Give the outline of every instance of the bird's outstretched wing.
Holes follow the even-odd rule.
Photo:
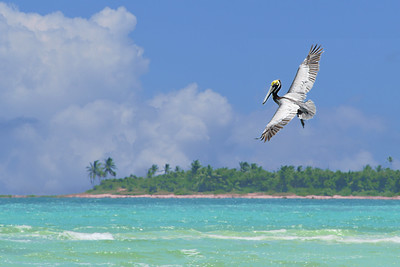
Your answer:
[[[299,108],[299,106],[293,102],[287,99],[283,98],[279,101],[281,101],[279,108],[277,110],[271,120],[267,125],[260,138],[262,140],[265,142],[270,140],[273,136],[293,119],[296,115]]]
[[[319,63],[321,55],[324,49],[320,46],[314,45],[316,46],[311,46],[310,50],[307,56],[304,60],[300,65],[297,72],[293,82],[291,86],[288,91],[292,97],[299,101],[304,101],[307,93],[311,90],[316,79],[317,74],[319,70]]]

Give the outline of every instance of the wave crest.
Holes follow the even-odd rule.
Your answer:
[[[114,238],[112,234],[110,233],[85,233],[70,231],[65,231],[60,235],[62,236],[72,240],[114,240]]]

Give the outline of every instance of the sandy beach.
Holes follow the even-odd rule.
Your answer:
[[[78,198],[155,198],[164,199],[168,198],[185,199],[193,198],[197,199],[202,198],[211,198],[215,199],[234,198],[261,199],[366,199],[389,200],[400,200],[400,196],[391,197],[377,196],[342,196],[338,195],[330,196],[325,196],[309,195],[305,196],[291,195],[268,195],[260,193],[238,194],[204,194],[182,195],[167,194],[161,195],[152,195],[148,194],[140,195],[134,195],[112,194],[94,194],[81,193],[77,194],[71,194],[59,196],[59,197]]]

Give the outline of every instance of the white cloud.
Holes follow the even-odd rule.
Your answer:
[[[198,92],[198,87],[196,84],[192,84],[182,90],[165,95],[158,95],[148,103],[157,110],[162,110],[159,121],[163,123],[162,126],[166,130],[180,128],[177,139],[191,141],[200,140],[205,138],[209,140],[209,136],[207,132],[207,125],[213,126],[226,125],[232,120],[232,111],[230,106],[225,98],[209,89],[203,92]],[[158,132],[158,128],[154,130]]]
[[[65,150],[84,159],[91,158],[95,159],[100,158],[108,152],[114,151],[118,148],[118,144],[122,142],[132,145],[135,140],[136,131],[132,128],[134,121],[134,112],[132,107],[128,107],[122,104],[118,104],[110,101],[97,100],[82,107],[72,106],[56,114],[50,123],[50,136],[53,138],[49,141],[63,146]]]
[[[231,123],[233,115],[231,107],[227,101],[226,98],[211,90],[199,91],[197,84],[192,84],[178,91],[167,94],[161,94],[149,101],[149,108],[151,108],[151,116],[145,116],[141,122],[140,129],[142,135],[144,146],[139,156],[138,166],[141,167],[148,165],[152,158],[154,163],[159,164],[169,163],[173,165],[189,165],[192,160],[196,158],[196,152],[200,154],[209,148],[208,155],[212,151],[221,131],[228,130],[227,127]]]
[[[308,122],[304,130],[296,118],[266,144],[256,140],[273,114],[275,107],[249,114],[236,114],[225,97],[210,89],[201,90],[197,84],[191,84],[184,88],[168,93],[158,95],[146,102],[136,98],[135,92],[140,89],[139,78],[147,69],[148,61],[143,55],[143,49],[134,44],[129,35],[136,25],[136,17],[124,8],[113,9],[107,8],[88,19],[65,17],[61,12],[45,15],[23,13],[0,2],[0,144],[2,148],[0,152],[0,193],[47,194],[79,192],[88,189],[90,185],[85,170],[89,162],[111,156],[117,164],[119,176],[134,174],[143,175],[152,164],[158,164],[161,169],[165,163],[188,168],[192,160],[199,159],[201,163],[216,166],[236,167],[239,161],[255,162],[270,170],[278,168],[282,165],[308,165],[320,167],[357,169],[366,164],[376,164],[367,142],[359,136],[367,135],[378,139],[385,131],[384,121],[378,117],[371,117],[352,107],[340,107],[328,110],[319,110],[316,118]]]
[[[199,91],[196,85],[191,85],[173,93],[157,96],[146,104],[140,107],[140,111],[126,104],[121,104],[109,101],[97,100],[81,107],[75,105],[63,110],[54,116],[50,123],[49,138],[45,141],[44,162],[56,162],[56,166],[68,173],[75,173],[76,177],[80,179],[84,176],[84,167],[92,160],[105,158],[109,154],[117,162],[120,175],[127,175],[131,173],[142,174],[153,164],[158,164],[161,168],[166,163],[187,167],[193,159],[192,148],[201,146],[205,149],[211,149],[215,135],[230,122],[232,115],[231,108],[224,97],[210,90]],[[66,170],[71,166],[78,166],[78,170],[73,172]],[[71,183],[80,183],[79,179],[72,179]],[[61,180],[64,175],[58,175]]]
[[[104,27],[110,30],[110,32],[114,34],[125,35],[134,29],[136,25],[136,17],[132,14],[128,12],[124,7],[120,7],[116,10],[107,7],[100,12],[94,15],[91,20]]]
[[[143,49],[135,45],[128,37],[129,32],[133,30],[136,24],[136,17],[123,8],[115,10],[105,9],[88,20],[80,18],[68,18],[59,12],[43,16],[36,14],[27,14],[0,3],[0,59],[2,63],[0,67],[0,114],[6,114],[9,118],[26,115],[37,117],[47,117],[61,108],[65,108],[72,104],[82,105],[96,98],[105,98],[117,101],[124,98],[128,98],[139,86],[138,77],[147,70],[148,61],[143,56]]]
[[[200,91],[196,85],[192,84],[185,88],[169,94],[157,96],[137,109],[128,103],[118,103],[106,100],[95,100],[83,106],[73,105],[54,114],[48,122],[44,133],[28,120],[14,129],[14,140],[20,144],[13,153],[8,153],[9,161],[15,163],[0,165],[0,169],[5,174],[2,180],[5,188],[14,193],[62,193],[83,191],[89,187],[89,181],[86,176],[85,169],[89,162],[97,159],[101,160],[108,156],[112,156],[117,164],[119,175],[139,174],[143,175],[152,164],[158,164],[161,169],[167,163],[187,168],[192,160],[199,154],[205,153],[205,158],[209,158],[209,154],[220,149],[220,132],[226,130],[231,123],[233,114],[230,106],[225,98],[211,90]]]
[[[136,18],[124,8],[112,9],[106,8],[89,19],[65,17],[62,13],[58,12],[43,16],[38,14],[21,12],[0,2],[0,111],[2,123],[3,148],[0,152],[3,190],[16,193],[39,193],[66,192],[83,188],[88,186],[85,175],[85,166],[89,161],[121,149],[121,156],[134,143],[136,130],[132,125],[135,107],[134,94],[139,88],[139,77],[147,70],[148,60],[143,57],[143,49],[134,44],[128,35],[136,26]]]

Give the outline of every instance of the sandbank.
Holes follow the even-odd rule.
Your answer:
[[[109,193],[101,194],[94,194],[80,193],[78,194],[72,194],[59,196],[59,197],[76,198],[150,198],[165,199],[169,198],[182,199],[204,199],[208,198],[213,199],[239,198],[254,199],[366,199],[389,200],[400,200],[400,196],[389,197],[381,196],[343,196],[339,195],[327,196],[309,195],[305,196],[291,195],[268,195],[260,193],[238,194],[199,194],[183,195],[167,194],[157,195],[159,194],[152,195],[148,194],[138,195],[110,194]]]

